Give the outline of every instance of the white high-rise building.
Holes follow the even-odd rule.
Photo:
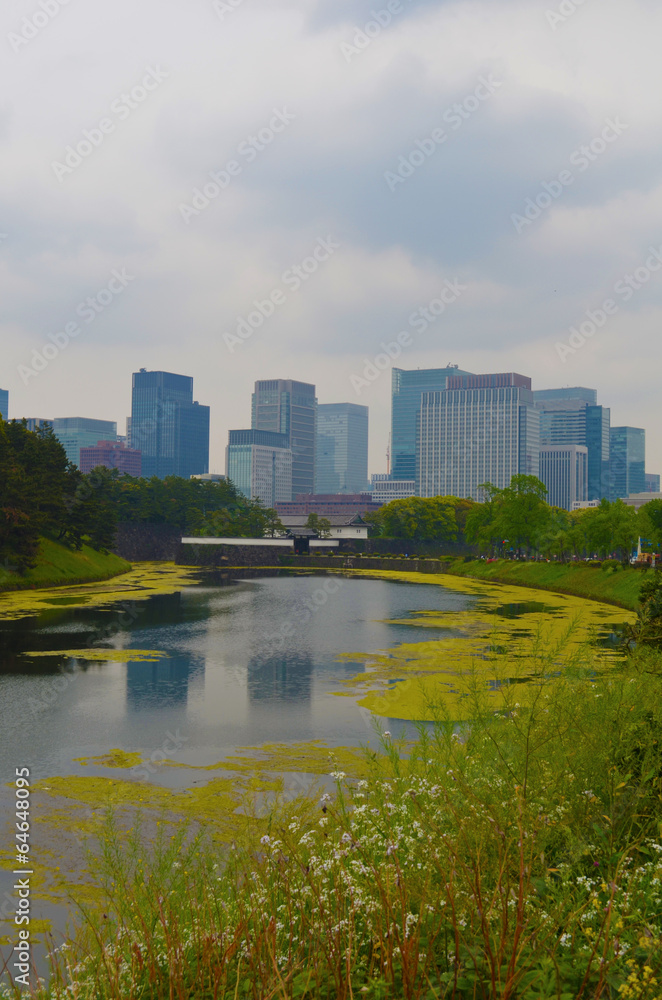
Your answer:
[[[268,507],[272,508],[276,502],[292,501],[292,477],[293,459],[288,435],[258,430],[237,430],[229,432],[229,443],[226,450],[226,468],[227,478],[249,499],[259,499]]]
[[[458,374],[448,378],[446,390],[423,393],[417,435],[417,494],[423,497],[447,495],[482,500],[480,485],[488,482],[499,488],[507,488],[513,476],[520,474],[539,476],[539,414],[534,405],[530,378],[514,373],[481,375]]]
[[[540,449],[540,470],[539,477],[548,490],[547,501],[549,505],[570,511],[576,509],[575,504],[588,501],[588,448],[584,446],[570,445],[543,445]]]

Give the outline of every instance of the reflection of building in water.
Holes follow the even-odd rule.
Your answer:
[[[283,653],[264,658],[253,658],[248,665],[248,694],[251,702],[309,702],[311,698],[311,687],[313,664],[311,656],[307,654],[292,654]]]
[[[205,664],[204,658],[185,654],[161,659],[157,662],[128,662],[127,667],[127,706],[135,710],[147,710],[183,706],[187,704],[189,685],[204,678]]]

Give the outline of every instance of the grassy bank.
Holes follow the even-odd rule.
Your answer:
[[[480,559],[466,563],[460,560],[455,560],[443,570],[449,574],[558,592],[603,601],[633,610],[637,610],[639,590],[644,580],[650,578],[653,572],[632,568],[621,568],[604,570],[581,563],[560,564],[556,563],[520,562],[501,560],[489,563]]]
[[[105,555],[86,546],[76,552],[49,539],[42,539],[37,563],[34,568],[22,575],[0,566],[0,592],[69,585],[106,580],[129,571],[132,567],[126,561],[112,554]]]

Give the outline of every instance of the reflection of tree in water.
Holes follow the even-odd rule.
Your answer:
[[[0,621],[0,673],[55,674],[69,663],[69,657],[54,657],[29,659],[29,652],[52,652],[60,650],[99,648],[113,645],[112,639],[118,634],[182,623],[205,621],[209,618],[208,600],[182,601],[181,593],[154,596],[146,601],[125,601],[115,603],[106,608],[67,607],[81,598],[48,598],[49,607],[17,620]]]
[[[251,701],[309,702],[311,698],[311,684],[313,669],[313,662],[310,654],[280,654],[269,657],[252,659],[248,665],[248,693]]]
[[[186,654],[162,659],[157,662],[127,662],[127,706],[134,710],[139,710],[181,706],[185,706],[187,702],[189,685],[192,680],[201,677],[205,672],[205,659]]]

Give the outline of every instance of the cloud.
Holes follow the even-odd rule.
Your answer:
[[[253,379],[291,375],[317,383],[321,401],[350,397],[349,374],[434,297],[445,279],[465,281],[469,289],[402,361],[403,367],[458,363],[466,369],[517,369],[543,383],[570,376],[554,366],[554,345],[662,235],[658,150],[662,125],[657,47],[662,11],[650,1],[587,0],[554,31],[545,13],[558,7],[549,0],[412,0],[348,59],[344,48],[387,3],[370,0],[241,0],[224,13],[210,0],[145,0],[140,4],[72,1],[17,53],[8,45],[3,62],[0,132],[5,181],[0,207],[0,292],[3,300],[1,385],[10,389],[12,416],[66,415],[70,409],[123,423],[129,404],[131,372],[142,366],[184,371],[196,378],[196,397],[212,406],[214,468],[222,468],[227,429],[247,422]],[[574,361],[573,378],[595,385],[623,422],[647,422],[652,467],[662,468],[655,392],[643,403],[633,388],[632,357],[640,353],[651,372],[658,357],[660,286],[654,279]],[[122,266],[137,276],[130,289],[29,386],[22,385],[16,366]],[[237,352],[229,354],[222,335],[283,282],[283,274],[329,235],[342,246]],[[629,127],[584,170],[575,169],[574,181],[518,234],[511,218],[555,181],[579,148],[599,137],[607,119],[620,119]],[[389,378],[384,376],[371,390],[373,471],[381,470],[389,417]],[[58,180],[53,167],[107,116],[115,126],[71,173]],[[180,208],[234,160],[242,169],[187,222]],[[115,110],[155,66],[168,76],[124,115]],[[259,149],[249,144],[270,122],[276,109],[287,109],[295,119]],[[15,32],[33,8],[15,4],[0,13],[0,32]],[[481,78],[501,83],[488,98],[475,100]],[[444,128],[444,142],[429,138]]]

